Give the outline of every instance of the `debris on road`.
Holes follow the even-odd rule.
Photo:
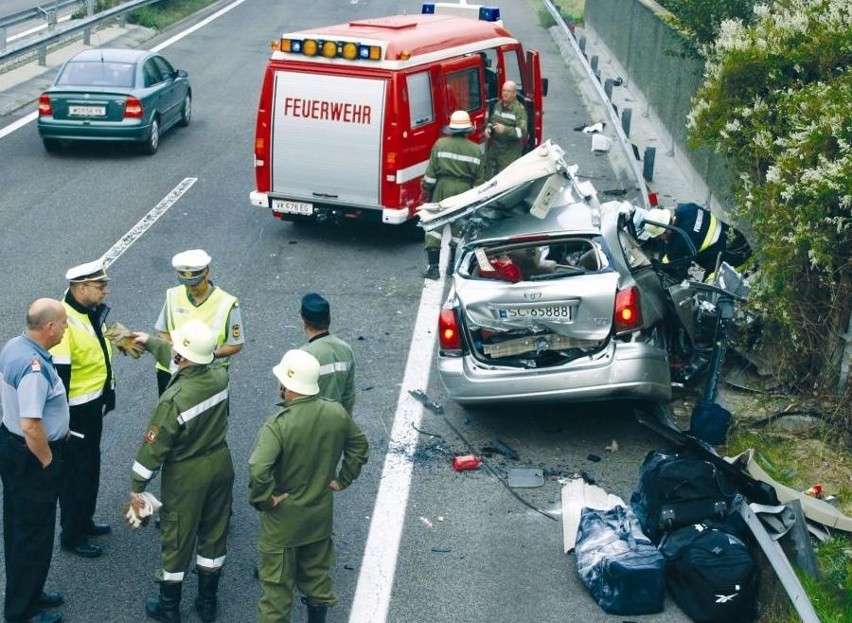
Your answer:
[[[452,462],[452,468],[456,471],[462,471],[475,470],[479,469],[481,461],[478,456],[471,454],[469,455],[465,455],[453,457]]]
[[[510,487],[521,488],[533,488],[543,486],[544,482],[543,470],[534,468],[510,468],[508,471],[508,483]]]

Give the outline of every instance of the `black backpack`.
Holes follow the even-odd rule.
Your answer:
[[[680,528],[664,536],[659,548],[666,559],[666,585],[677,604],[695,623],[743,623],[754,620],[756,613],[758,579],[755,562],[747,546],[738,538],[722,530],[699,524]]]
[[[654,450],[648,453],[641,466],[638,487],[631,497],[631,505],[645,533],[654,543],[658,543],[664,533],[679,527],[701,522],[708,519],[724,519],[731,509],[736,491],[722,472],[712,463],[685,452],[675,452]]]

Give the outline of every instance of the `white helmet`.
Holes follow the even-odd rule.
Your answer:
[[[463,110],[458,110],[452,113],[449,125],[444,129],[448,133],[467,133],[472,132],[474,128],[468,113]]]
[[[651,221],[667,225],[671,222],[672,212],[664,208],[655,208],[650,210],[645,214],[643,226],[644,231],[651,239],[661,235],[666,229],[648,222]]]
[[[212,330],[203,322],[196,320],[190,320],[174,330],[172,334],[173,348],[179,355],[196,364],[209,364],[214,358],[213,353],[216,347],[216,337]]]
[[[314,356],[304,350],[293,349],[286,352],[278,365],[272,369],[274,375],[285,388],[295,393],[307,396],[315,395],[319,393],[318,379],[320,374],[320,363]]]

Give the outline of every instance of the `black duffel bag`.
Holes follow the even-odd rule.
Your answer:
[[[622,615],[635,615],[656,613],[662,611],[665,597],[665,561],[662,555],[643,533],[631,509],[619,505],[608,511],[582,508],[575,549],[578,574],[596,601],[606,613]]]
[[[658,548],[667,560],[666,585],[677,604],[695,623],[744,623],[754,620],[756,613],[758,577],[755,562],[747,546],[736,536],[719,529],[699,524],[680,528],[665,535]]]
[[[665,532],[709,519],[724,519],[731,509],[736,491],[727,478],[712,462],[697,457],[687,452],[675,452],[655,450],[648,453],[641,466],[638,485],[631,497],[631,505],[645,533],[654,543],[658,543]]]

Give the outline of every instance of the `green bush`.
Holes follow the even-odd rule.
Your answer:
[[[752,300],[766,321],[777,325],[783,334],[782,369],[803,388],[832,387],[852,304],[852,114],[852,15],[847,0],[779,0],[770,7],[758,6],[751,27],[736,20],[722,22],[717,42],[707,49],[706,80],[695,96],[688,124],[692,146],[710,145],[729,158],[736,174],[734,219],[751,227],[761,269]]]

